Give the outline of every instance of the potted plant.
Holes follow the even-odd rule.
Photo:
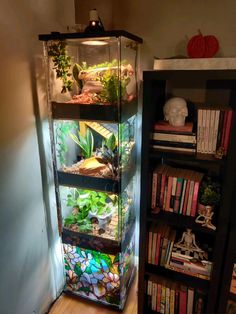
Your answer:
[[[219,182],[213,181],[210,177],[206,177],[202,182],[199,189],[199,204],[203,205],[204,206],[211,206],[213,210],[213,208],[218,206],[220,202],[221,198],[221,188]]]

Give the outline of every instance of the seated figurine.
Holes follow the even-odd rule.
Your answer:
[[[198,215],[195,221],[197,223],[202,224],[202,226],[215,230],[216,230],[216,227],[211,223],[212,217],[214,214],[214,212],[212,210],[212,206],[206,206],[202,209],[198,210]]]

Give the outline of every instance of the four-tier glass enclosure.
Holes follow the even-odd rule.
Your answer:
[[[68,33],[54,33],[38,36],[44,43],[44,55],[46,63],[50,128],[58,212],[59,231],[62,237],[66,283],[64,291],[122,309],[126,299],[128,289],[134,274],[134,235],[138,201],[135,192],[136,154],[136,118],[138,99],[137,62],[138,46],[142,39],[124,31],[111,31],[100,34]]]

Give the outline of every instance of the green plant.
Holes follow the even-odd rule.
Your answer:
[[[211,181],[213,180],[209,177],[206,177],[202,182],[200,186],[199,193],[199,203],[203,205],[215,206],[219,205],[221,198],[221,187],[219,183],[215,181]]]
[[[71,64],[71,60],[70,56],[67,55],[66,48],[66,42],[64,41],[57,41],[59,42],[54,42],[48,46],[48,55],[51,57],[54,64],[54,68],[56,72],[56,77],[62,80],[63,83],[61,93],[64,93],[72,90],[73,81],[69,78],[73,75],[70,72]]]
[[[67,147],[66,139],[68,135],[73,129],[77,128],[77,124],[74,122],[62,121],[58,121],[56,124],[55,132],[56,134],[55,138],[57,147],[56,149],[57,153],[57,156],[59,159],[61,166],[64,166],[65,164],[65,155],[68,150],[68,145]]]
[[[81,132],[78,131],[78,136],[77,136],[74,134],[70,133],[70,136],[75,143],[81,148],[81,154],[86,160],[86,158],[90,158],[92,155],[94,147],[94,140],[93,135],[89,128],[87,128],[85,136],[82,135]]]
[[[107,70],[104,75],[100,77],[100,80],[103,86],[103,89],[100,96],[101,96],[102,101],[107,102],[113,104],[118,102],[119,97],[123,97],[124,94],[126,90],[126,83],[124,80],[120,79],[118,75],[113,73],[112,72],[111,70]]]
[[[97,215],[102,215],[106,213],[110,213],[112,209],[108,206],[111,202],[114,206],[118,200],[115,198],[111,198],[107,193],[101,192],[92,191],[88,190],[74,189],[73,193],[67,195],[67,206],[73,207],[72,214],[66,217],[64,221],[66,226],[70,227],[72,225],[76,223],[81,231],[89,231],[93,228],[90,220],[88,216],[89,212],[93,213]]]
[[[117,144],[117,140],[114,134],[112,132],[112,135],[102,143],[102,148],[98,150],[101,155],[102,161],[106,164],[107,164],[111,171],[114,177],[116,177],[118,174],[118,165],[119,157]]]

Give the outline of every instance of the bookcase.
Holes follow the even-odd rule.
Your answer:
[[[235,180],[234,176],[236,169],[235,159],[236,151],[232,140],[236,134],[234,115],[236,100],[236,71],[228,69],[194,69],[172,70],[166,70],[145,71],[143,75],[142,152],[141,177],[141,192],[139,276],[139,313],[225,313],[226,304],[221,286],[229,288],[232,271],[232,254],[230,250],[233,244],[228,241],[229,230],[234,224],[230,216],[233,210],[235,189]],[[193,128],[189,137],[190,141],[196,140],[190,144],[173,144],[170,139],[167,146],[163,139],[153,141],[157,123],[164,120],[163,109],[166,101],[173,97],[180,97],[186,100],[188,110],[185,125],[191,124]],[[184,207],[179,205],[177,211],[168,204],[168,179],[165,186],[166,190],[166,200],[164,206],[161,201],[153,191],[158,194],[158,185],[161,181],[154,181],[155,174],[162,166],[171,169],[164,172],[167,177],[181,179],[187,185],[189,181],[194,181],[194,189],[197,183],[198,187],[193,206],[193,194],[188,214],[183,212]],[[189,234],[194,234],[194,241],[208,256],[204,259],[210,268],[197,271],[197,266],[182,268],[170,267],[170,258],[174,266],[173,258],[179,255],[178,246],[182,239]],[[220,189],[220,199],[214,210],[214,214],[212,218],[212,228],[197,223],[196,219],[200,213],[199,200],[201,187],[206,177],[218,182]],[[207,114],[226,112],[231,112],[230,129],[224,142],[222,132],[226,127],[217,122],[216,135],[212,130],[211,117],[202,133],[199,115],[199,110],[206,110]],[[204,142],[202,134],[208,129],[208,147],[216,146],[205,152],[199,146],[199,141]],[[223,278],[226,262],[225,257],[226,251],[231,265],[231,274],[227,276],[227,280]],[[190,192],[185,188],[183,197],[183,184],[179,197],[181,203],[181,197],[190,199]],[[164,242],[167,237],[167,248],[163,249]],[[165,255],[164,261],[157,255]],[[177,188],[172,196],[177,197]],[[226,140],[226,146],[222,151],[222,147]],[[173,235],[165,237],[165,232]],[[154,254],[152,244],[157,249]],[[194,261],[200,258],[200,254],[196,256]],[[161,240],[157,242],[159,233]],[[213,146],[212,141],[217,142]]]

